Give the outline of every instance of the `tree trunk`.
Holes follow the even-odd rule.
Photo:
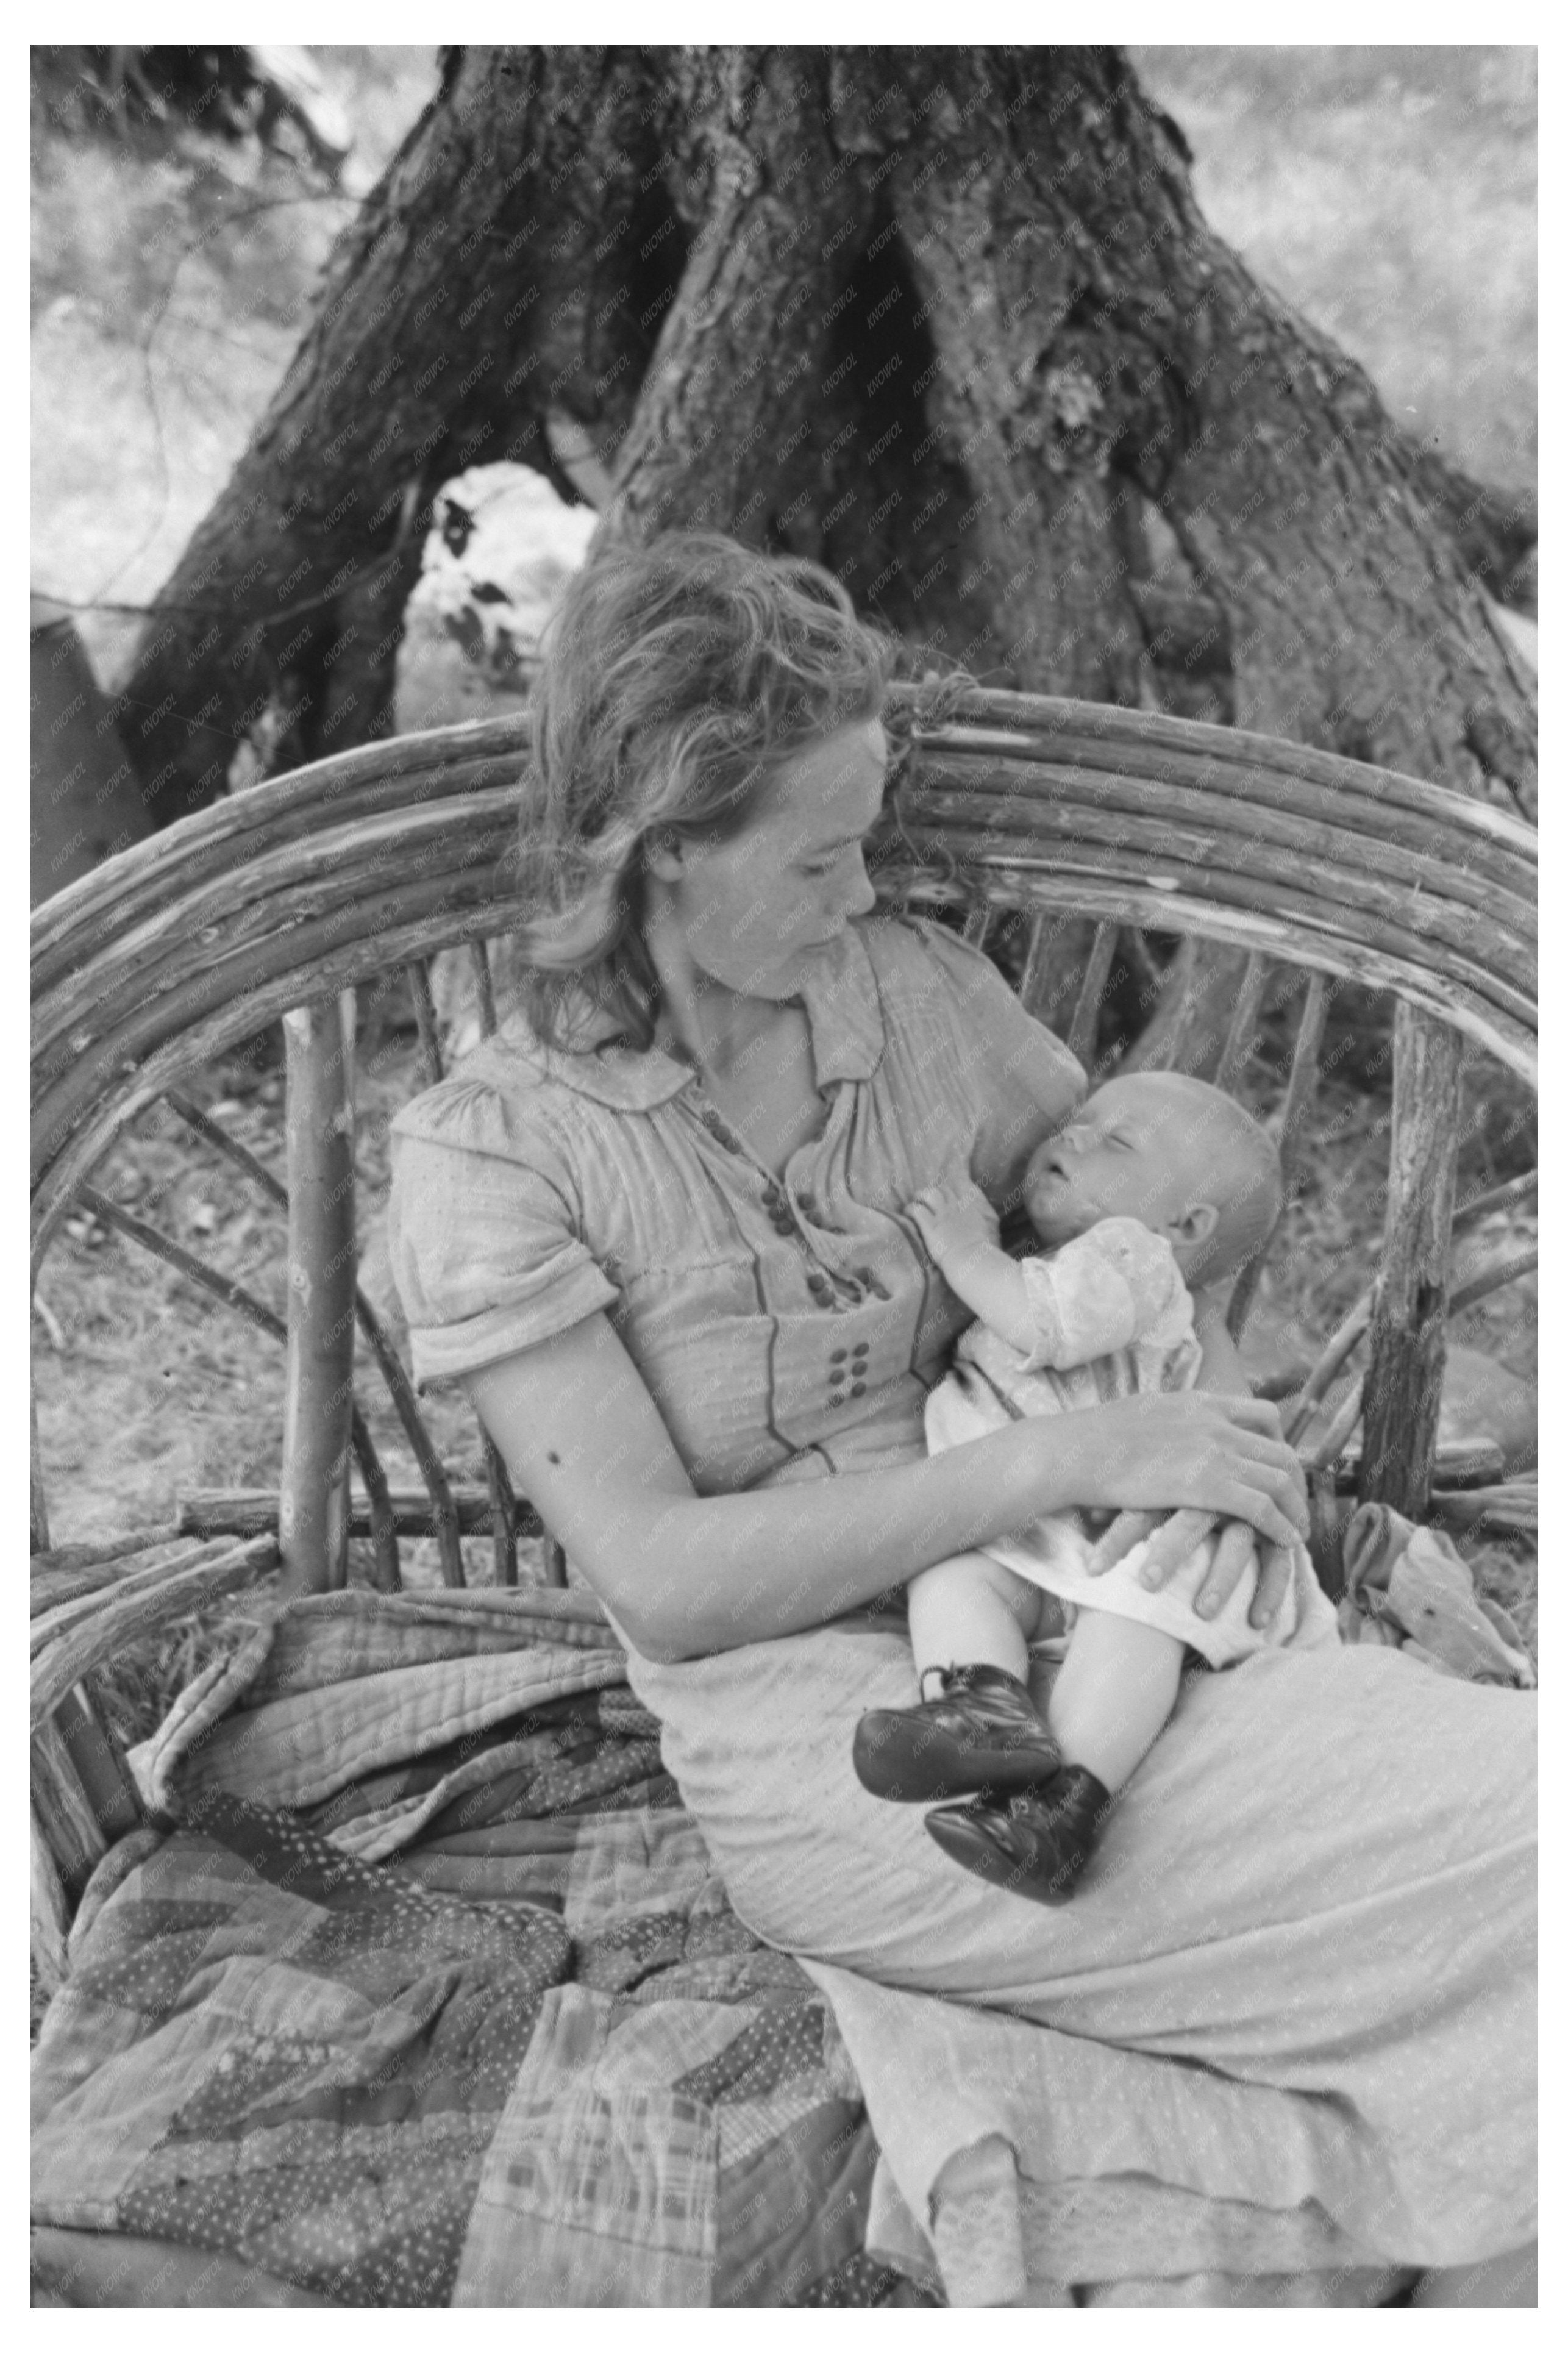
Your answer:
[[[35,598],[30,634],[30,901],[35,907],[116,851],[147,837],[153,828],[106,697],[93,672],[87,651],[68,615],[48,611],[46,600]]]
[[[129,691],[142,712],[132,748],[160,822],[221,793],[236,741],[264,728],[279,767],[370,738],[390,725],[395,653],[436,487],[466,465],[508,457],[537,467],[574,497],[563,455],[590,444],[609,465],[608,533],[702,523],[826,561],[868,612],[963,660],[990,682],[1218,715],[1374,761],[1534,804],[1534,712],[1486,617],[1480,582],[1518,575],[1532,525],[1523,511],[1449,475],[1392,426],[1363,371],[1259,289],[1197,214],[1179,132],[1147,99],[1113,47],[1026,49],[460,49],[445,52],[442,88],[327,266],[316,317],[252,446],[169,582]]]

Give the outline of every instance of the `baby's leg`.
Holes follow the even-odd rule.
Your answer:
[[[1065,1661],[1054,1682],[1046,1713],[1067,1763],[1087,1768],[1113,1794],[1123,1786],[1167,1722],[1177,1696],[1184,1649],[1180,1640],[1157,1629],[1089,1608],[1080,1608]]]
[[[1184,1645],[1163,1630],[1081,1606],[1047,1707],[1047,1726],[1063,1761],[1004,1799],[999,1782],[974,1802],[942,1805],[926,1817],[926,1827],[945,1852],[965,1868],[1031,1899],[1053,1905],[1067,1899],[1092,1854],[1108,1799],[1121,1789],[1165,1723],[1176,1697]]]
[[[922,1697],[933,1696],[926,1683],[926,1674],[960,1665],[992,1665],[1026,1682],[1028,1640],[1037,1629],[1042,1602],[1041,1592],[988,1556],[978,1552],[958,1555],[919,1574],[908,1587],[908,1607],[911,1641]]]
[[[988,1789],[1025,1789],[1049,1774],[1058,1762],[1056,1746],[1026,1688],[1027,1636],[1034,1631],[1046,1597],[998,1564],[977,1553],[956,1556],[916,1576],[907,1590],[911,1641],[921,1690],[920,1705],[867,1710],[855,1728],[854,1764],[859,1781],[873,1796],[905,1802],[951,1799]]]

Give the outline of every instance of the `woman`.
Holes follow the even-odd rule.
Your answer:
[[[924,1187],[967,1172],[1004,1208],[1031,1151],[1079,1103],[1083,1073],[980,955],[932,925],[875,918],[861,844],[882,807],[889,748],[881,717],[892,655],[816,566],[763,560],[716,537],[675,537],[595,561],[567,596],[535,697],[535,755],[522,809],[525,1015],[405,1111],[395,1128],[394,1261],[422,1381],[457,1381],[626,1641],[631,1683],[663,1723],[665,1754],[742,1918],[774,1944],[883,1981],[1032,2016],[1102,2049],[1106,2130],[1127,2093],[1128,2053],[1163,2055],[1178,2110],[1195,2060],[1243,2083],[1324,2096],[1354,2118],[1391,2262],[1483,2261],[1531,2238],[1531,2174],[1514,2147],[1531,2075],[1521,1977],[1532,1908],[1533,1710],[1518,1697],[1447,1683],[1379,1650],[1271,1653],[1190,1684],[1068,1912],[1048,1914],[957,1870],[905,1810],[863,1793],[850,1764],[858,1715],[916,1697],[896,1592],[913,1572],[1064,1506],[1200,1506],[1251,1525],[1264,1546],[1255,1613],[1277,1609],[1305,1501],[1272,1407],[1210,1393],[1144,1397],[1006,1430],[927,1461],[921,1409],[965,1314],[927,1257],[903,1206]]]

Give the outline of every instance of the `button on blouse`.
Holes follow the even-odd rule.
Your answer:
[[[922,1403],[968,1314],[931,1263],[903,1206],[922,1188],[969,1173],[999,1208],[1010,1205],[1029,1151],[1075,1107],[1083,1080],[1065,1047],[1024,1012],[989,961],[939,927],[913,919],[876,917],[851,925],[803,990],[817,1084],[829,1104],[825,1127],[774,1176],[702,1097],[692,1071],[656,1049],[641,1055],[615,1043],[567,1054],[542,1047],[516,1015],[447,1080],[413,1101],[394,1123],[389,1244],[421,1386],[453,1381],[605,1311],[637,1365],[699,1493],[715,1493],[901,1460],[922,1452]]]

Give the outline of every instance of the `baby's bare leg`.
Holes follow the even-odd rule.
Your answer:
[[[1152,1627],[1089,1609],[1080,1609],[1064,1662],[1053,1684],[1046,1713],[1066,1762],[1088,1768],[1113,1793],[1121,1788],[1168,1720],[1177,1696],[1184,1646],[1178,1639]]]
[[[955,1666],[985,1664],[1000,1668],[1024,1681],[1027,1675],[1027,1641],[1037,1630],[1043,1599],[1039,1591],[982,1553],[964,1553],[935,1565],[911,1580],[907,1593],[911,1644],[924,1697],[926,1672]]]

